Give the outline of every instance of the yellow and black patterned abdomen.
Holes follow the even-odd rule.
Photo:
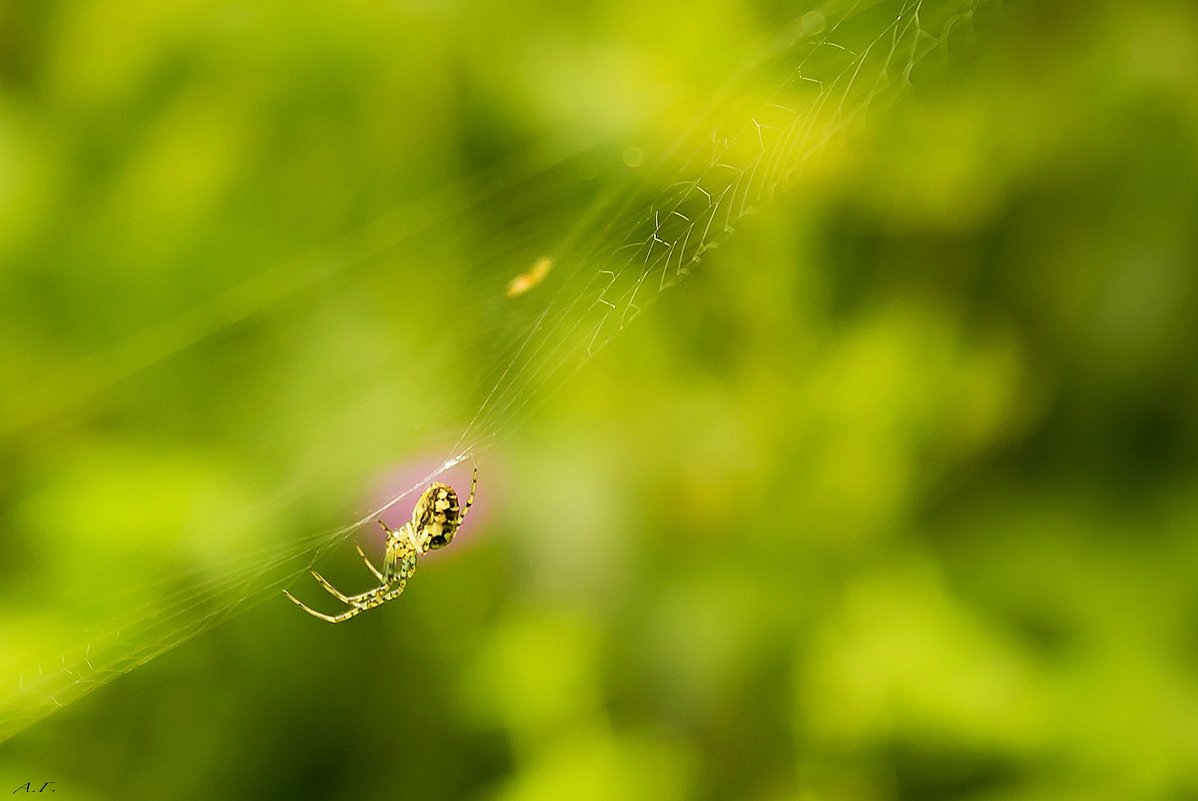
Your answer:
[[[434,483],[422,494],[413,511],[412,524],[417,541],[431,549],[443,548],[451,542],[461,522],[461,510],[456,492],[450,486],[440,483]]]

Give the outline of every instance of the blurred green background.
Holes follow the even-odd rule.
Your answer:
[[[127,661],[224,619],[229,597],[260,602],[0,743],[0,791],[52,781],[67,798],[760,799],[1198,799],[1198,376],[1198,13],[1190,2],[991,3],[896,96],[856,121],[852,137],[813,167],[559,389],[529,389],[526,421],[480,432],[500,436],[480,461],[479,503],[452,550],[425,562],[400,600],[336,628],[302,615],[248,567],[348,523],[434,468],[485,401],[503,334],[542,296],[503,300],[505,282],[555,246],[588,206],[637,162],[681,140],[681,125],[807,5],[747,0],[703,3],[315,2],[0,2],[0,665],[7,721],[27,711],[10,691],[23,672],[102,640]],[[347,542],[321,566],[343,590],[368,586]],[[194,600],[148,633],[122,634],[120,619],[152,619],[176,594]],[[292,590],[330,610],[302,577]],[[468,466],[448,475],[462,491]]]

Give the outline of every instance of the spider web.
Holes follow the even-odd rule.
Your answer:
[[[66,601],[52,614],[30,610],[0,624],[0,636],[41,645],[40,652],[0,655],[0,741],[178,645],[265,600],[279,598],[281,590],[328,553],[344,547],[361,529],[456,465],[481,461],[501,441],[515,433],[555,391],[665,292],[685,278],[748,217],[763,210],[778,190],[795,185],[798,172],[842,147],[845,132],[863,113],[895,98],[930,54],[944,50],[971,22],[983,0],[830,2],[803,14],[770,41],[648,169],[628,170],[626,182],[606,188],[563,236],[535,226],[528,239],[497,245],[485,240],[477,246],[489,265],[477,289],[467,294],[460,317],[478,321],[470,333],[493,350],[492,369],[482,377],[476,402],[457,427],[457,442],[432,470],[345,526],[272,542],[234,557],[149,565],[110,597],[74,608]],[[104,357],[109,371],[58,404],[111,386],[207,336],[325,280],[365,269],[377,252],[390,252],[396,240],[393,220],[386,220],[334,258],[318,256],[261,277],[209,305],[177,316]],[[544,252],[553,263],[527,297],[504,298],[504,285]],[[510,176],[536,169],[526,164],[505,171],[472,201],[490,201],[512,192]],[[453,220],[453,210],[415,226],[409,213],[402,217],[412,236]],[[432,383],[451,382],[450,367],[432,368]],[[548,168],[571,161],[551,153]],[[276,498],[274,508],[297,502],[294,498]]]

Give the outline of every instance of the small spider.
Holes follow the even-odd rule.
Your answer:
[[[310,615],[332,623],[340,623],[397,597],[403,592],[407,579],[414,573],[418,555],[447,546],[452,540],[474,501],[478,471],[475,467],[469,495],[463,507],[459,508],[457,495],[454,489],[446,484],[434,483],[425,490],[415,505],[411,520],[398,529],[391,530],[381,519],[377,521],[386,534],[386,547],[382,572],[376,569],[358,545],[354,547],[381,585],[358,595],[348,596],[340,592],[315,570],[310,571],[318,583],[334,597],[352,608],[337,615],[326,615],[307,606],[285,589],[284,594],[294,603]]]

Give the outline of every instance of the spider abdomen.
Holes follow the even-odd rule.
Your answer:
[[[434,549],[445,547],[453,538],[461,522],[461,510],[456,492],[450,486],[440,483],[434,483],[422,494],[413,511],[412,525],[418,542],[427,543],[427,547]]]

